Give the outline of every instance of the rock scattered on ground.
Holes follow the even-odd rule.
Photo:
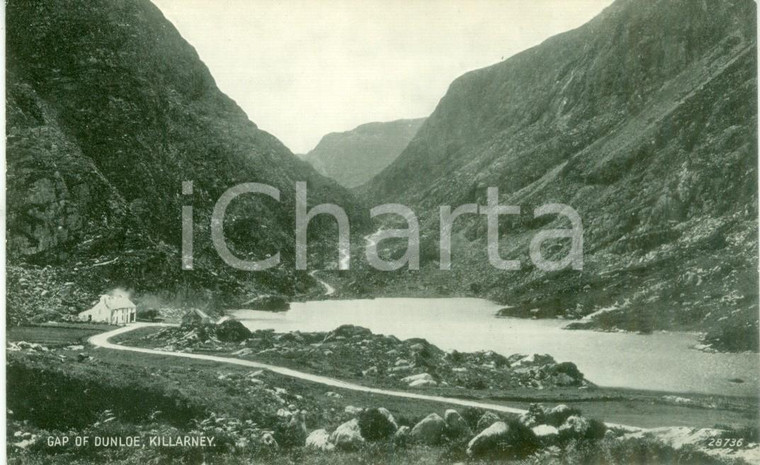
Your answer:
[[[345,325],[329,332],[302,333],[298,331],[287,333],[276,333],[271,330],[257,330],[244,339],[236,338],[234,342],[224,342],[219,325],[206,325],[190,329],[166,328],[146,337],[138,343],[163,350],[187,352],[198,351],[216,351],[278,363],[286,361],[329,376],[344,378],[363,378],[380,385],[397,388],[426,389],[437,388],[494,389],[574,387],[583,388],[590,385],[575,365],[569,362],[558,363],[549,354],[514,354],[507,357],[491,351],[468,353],[444,351],[423,339],[401,340],[393,336],[378,335],[363,327]],[[232,326],[231,319],[222,324]]]
[[[442,440],[447,427],[445,420],[441,416],[436,413],[431,413],[413,427],[410,434],[412,439],[425,444],[432,445],[439,444]]]
[[[336,448],[343,450],[352,450],[361,446],[365,441],[361,434],[358,419],[355,418],[340,425],[330,436],[330,442],[335,445]]]

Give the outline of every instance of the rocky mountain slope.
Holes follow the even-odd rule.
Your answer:
[[[309,186],[309,204],[335,202],[357,216],[353,196],[297,158],[273,136],[259,129],[232,100],[221,92],[197,54],[159,10],[147,0],[110,1],[90,0],[35,2],[15,1],[7,2],[7,196],[8,200],[9,314],[30,316],[42,310],[74,312],[116,285],[139,291],[205,299],[226,296],[234,302],[264,292],[293,293],[316,283],[304,273],[302,277],[293,271],[295,181],[307,181]],[[209,231],[211,209],[224,191],[241,182],[261,182],[280,189],[280,203],[260,195],[245,195],[231,204],[224,225],[230,248],[239,256],[259,260],[279,250],[283,261],[279,268],[260,273],[238,272],[224,264],[212,248]],[[194,206],[195,232],[195,271],[180,271],[181,206]],[[316,239],[332,227],[330,222],[315,221],[309,231]],[[182,195],[182,181],[193,181],[193,195]]]
[[[718,346],[734,340],[732,349],[757,348],[757,143],[756,4],[752,1],[618,0],[586,25],[560,35],[493,66],[468,73],[454,81],[436,109],[398,159],[362,189],[365,196],[375,202],[400,202],[414,207],[423,220],[425,272],[356,280],[403,287],[413,279],[447,292],[485,294],[516,306],[504,314],[578,317],[599,311],[590,325],[648,331],[654,328],[710,329]],[[456,221],[452,272],[437,271],[438,205],[485,204],[486,187],[499,187],[500,204],[521,206],[521,214],[501,216],[501,257],[522,260],[521,271],[497,271],[486,260],[486,226],[484,216],[464,215]],[[566,218],[533,218],[534,208],[553,201],[570,205],[581,214],[584,230],[584,270],[546,273],[535,269],[528,257],[528,243],[539,229],[569,226]],[[544,250],[548,257],[563,257],[569,244],[559,242]]]
[[[390,122],[378,122],[363,124],[350,131],[329,134],[323,137],[317,146],[302,158],[310,163],[320,173],[335,180],[342,185],[349,188],[356,187],[365,183],[389,165],[406,147],[424,121],[424,118],[399,120]]]

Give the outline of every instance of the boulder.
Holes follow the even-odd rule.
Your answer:
[[[373,366],[365,370],[362,371],[362,376],[370,376],[377,375],[378,373],[378,368],[375,366]]]
[[[351,450],[359,447],[366,442],[365,441],[361,434],[359,424],[357,419],[353,419],[340,425],[330,436],[330,442],[334,444],[336,448],[344,450]]]
[[[578,382],[582,381],[585,377],[583,375],[574,363],[570,362],[564,362],[556,364],[553,368],[553,372],[560,374],[564,374],[577,381]]]
[[[576,415],[580,415],[580,411],[578,409],[572,408],[564,404],[559,404],[553,408],[546,410],[544,417],[544,423],[556,427],[560,426],[570,417]]]
[[[534,433],[528,428],[516,421],[509,422],[497,421],[474,437],[468,444],[467,454],[472,457],[480,457],[487,456],[507,459],[522,458],[535,451],[540,444]]]
[[[523,413],[518,417],[518,421],[525,426],[529,428],[545,423],[545,418],[546,412],[542,405],[534,403],[531,403],[529,407],[527,412]]]
[[[342,325],[331,332],[325,337],[325,342],[331,339],[340,337],[349,338],[360,337],[364,338],[372,336],[372,332],[367,328],[348,324],[346,325]]]
[[[324,429],[319,429],[311,432],[307,437],[305,443],[305,447],[321,451],[330,451],[334,449],[335,445],[330,442],[330,434]]]
[[[532,431],[538,439],[544,446],[553,445],[557,441],[558,437],[558,429],[554,426],[543,424],[532,428]]]
[[[496,422],[501,420],[495,413],[489,411],[484,413],[480,418],[477,423],[477,427],[476,428],[479,433],[484,430]]]
[[[404,377],[401,381],[408,384],[410,387],[417,388],[429,386],[436,386],[437,383],[430,374],[426,373],[421,373],[415,375]]]
[[[237,320],[229,319],[216,326],[215,330],[215,334],[218,339],[223,342],[240,342],[245,340],[252,335],[251,334],[250,330]]]
[[[397,431],[398,427],[391,413],[386,408],[371,408],[363,411],[359,414],[358,419],[361,435],[366,441],[375,441],[387,438],[393,435]]]
[[[284,446],[303,446],[308,435],[308,430],[305,424],[306,410],[300,410],[302,411],[297,411],[293,414],[285,427],[281,430],[281,434],[285,442],[280,444]]]
[[[344,412],[350,415],[354,415],[355,416],[360,414],[364,409],[350,405],[349,405],[344,408]]]
[[[445,420],[436,413],[432,413],[416,424],[412,429],[410,435],[413,439],[422,443],[430,445],[434,445],[440,443],[446,428]]]
[[[388,409],[381,407],[377,409],[379,410],[378,411],[388,419],[388,421],[394,425],[395,429],[399,428],[398,427],[396,420]]]
[[[580,416],[575,415],[566,419],[566,421],[560,426],[558,431],[560,432],[562,439],[578,439],[583,437],[590,426],[588,423],[587,419]]]
[[[499,442],[506,440],[509,429],[508,425],[502,421],[497,421],[482,431],[468,442],[467,453],[470,456],[478,456],[483,455],[499,446]]]
[[[261,443],[271,449],[278,449],[279,447],[278,443],[277,442],[272,434],[268,432],[267,432],[262,435],[260,439]]]
[[[555,364],[554,358],[548,354],[533,354],[526,356],[519,354],[511,355],[507,360],[511,367],[528,366],[537,366]]]
[[[419,373],[421,374],[412,375],[404,378],[403,377],[401,381],[405,383],[410,384],[417,381],[434,381],[433,377],[430,374],[426,373]]]
[[[558,429],[560,440],[565,441],[575,439],[592,440],[598,440],[604,437],[606,430],[606,426],[598,420],[588,419],[578,415],[573,415],[568,418]]]
[[[403,445],[407,443],[410,436],[410,432],[411,430],[409,426],[400,426],[396,432],[393,437],[393,442],[398,445]]]
[[[449,435],[452,437],[472,436],[473,433],[467,423],[461,415],[455,409],[447,409],[444,414],[444,419],[447,426]]]
[[[410,383],[409,382],[409,387],[413,388],[432,387],[437,386],[437,382],[432,380],[424,379],[419,379]]]
[[[259,296],[246,302],[246,307],[251,309],[267,311],[284,311],[289,310],[290,304],[284,296],[278,295],[262,295],[264,296]]]
[[[559,373],[553,376],[553,381],[556,386],[564,387],[569,386],[576,386],[582,383],[581,381],[573,378],[565,373]]]

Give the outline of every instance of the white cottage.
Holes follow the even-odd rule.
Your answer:
[[[90,309],[82,312],[78,314],[80,321],[99,322],[117,325],[121,325],[136,321],[136,305],[124,296],[116,296],[102,295],[97,304]]]

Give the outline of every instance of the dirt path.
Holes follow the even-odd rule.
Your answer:
[[[523,414],[526,410],[501,405],[455,398],[438,396],[368,387],[327,377],[299,371],[279,366],[241,359],[201,354],[162,351],[151,349],[121,345],[109,342],[110,338],[142,327],[153,326],[171,326],[165,324],[135,323],[112,331],[96,335],[89,338],[89,343],[95,346],[107,349],[150,354],[161,356],[176,357],[211,361],[267,370],[285,376],[331,387],[386,396],[443,403],[465,407],[472,407],[512,414]],[[611,423],[607,423],[608,427],[619,428],[631,431],[639,431],[643,428]]]
[[[324,287],[325,291],[324,295],[326,296],[330,296],[334,294],[335,292],[335,288],[333,287],[328,283],[316,276],[317,271],[315,270],[309,273],[315,280],[316,280]]]

